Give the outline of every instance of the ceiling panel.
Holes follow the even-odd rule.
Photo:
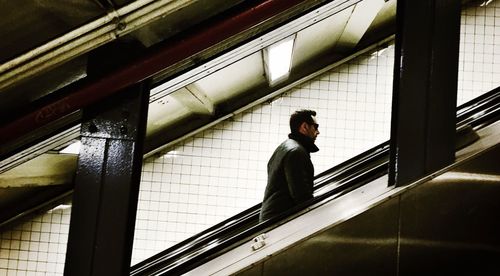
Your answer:
[[[81,0],[50,1],[32,0],[0,0],[0,36],[3,40],[0,44],[0,64],[38,46],[66,33],[75,28],[106,13],[95,1]]]
[[[171,126],[187,118],[192,112],[189,108],[182,103],[177,100],[172,96],[170,95],[154,102],[150,103],[148,111],[147,128],[147,136],[153,135],[165,129],[167,129]],[[178,91],[174,92],[183,93],[189,93],[184,87]]]
[[[190,85],[203,92],[216,104],[219,104],[230,98],[239,96],[262,84],[267,82],[264,71],[262,55],[261,51],[257,52],[244,58],[197,81]]]
[[[262,97],[275,94],[273,90],[286,87],[288,80],[270,88],[265,74],[261,45],[255,53],[239,57],[237,61],[217,70],[202,78],[190,83],[170,94],[150,103],[148,112],[147,141],[151,146],[150,151],[156,150],[163,146],[193,134],[197,131],[224,118],[233,112],[259,101]],[[0,18],[0,32],[5,35],[17,32],[9,42],[14,45],[16,40],[21,41],[23,36],[28,36],[31,31],[22,29],[41,20],[40,25],[33,27],[34,32],[39,28],[48,33],[40,33],[40,37],[50,41],[50,35],[56,36],[89,20],[102,15],[103,11],[97,1],[68,1],[67,6],[58,4],[54,1],[17,1],[19,5],[25,4],[26,8],[14,5],[12,1],[0,0],[1,4],[16,10],[10,19],[20,18],[33,11],[35,19],[28,19],[10,30],[5,27],[8,20]],[[332,53],[339,39],[345,30],[354,11],[354,6],[348,6],[337,13],[317,22],[314,15],[300,23],[296,37],[293,55],[292,67],[317,68],[316,62]],[[239,0],[227,1],[218,0],[208,5],[202,1],[192,1],[187,8],[160,18],[131,33],[130,37],[138,38],[147,46],[151,46],[184,29],[240,2]],[[7,108],[20,108],[11,103],[21,103],[25,105],[85,76],[86,59],[83,55],[80,59],[74,59],[60,68],[64,70],[32,79],[10,91],[2,91],[2,104]],[[380,17],[394,15],[395,0],[390,0],[375,19],[385,23],[391,20]],[[353,28],[350,34],[360,39],[377,13],[373,12],[371,17],[363,22],[362,28]],[[299,75],[311,71],[294,72],[294,81],[308,77]],[[39,42],[34,38],[23,45],[29,48]],[[273,33],[270,37],[283,37],[284,33]],[[287,30],[285,25],[275,30]],[[216,69],[204,68],[205,72]],[[0,47],[7,47],[3,43]],[[43,22],[46,17],[51,17]],[[259,41],[257,36],[254,41]]]
[[[337,42],[345,27],[352,12],[355,7],[349,7],[333,16],[329,17],[312,25],[297,33],[294,49],[294,53],[292,61],[292,67],[300,66],[308,61],[316,58],[319,56],[332,51],[334,46]]]
[[[369,1],[362,1],[355,5],[353,10],[345,27],[336,45],[335,46],[335,50],[341,52],[345,51],[349,51],[356,46],[366,32],[369,27],[378,13],[381,9],[385,2],[384,0],[373,0]]]

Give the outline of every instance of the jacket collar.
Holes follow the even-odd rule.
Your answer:
[[[290,133],[288,136],[289,138],[294,140],[298,142],[303,146],[310,152],[315,152],[319,151],[319,148],[315,145],[313,139],[300,133]]]

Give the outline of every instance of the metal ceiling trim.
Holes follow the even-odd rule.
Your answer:
[[[181,63],[194,55],[202,52],[260,24],[265,21],[286,11],[304,2],[309,2],[304,0],[264,0],[256,1],[253,5],[238,13],[229,15],[211,24],[195,30],[187,35],[184,39],[175,41],[124,68],[118,70],[92,83],[88,84],[66,96],[36,110],[16,120],[5,125],[0,128],[0,142],[5,143],[24,135],[72,112],[95,103],[130,85],[150,77],[165,69]],[[313,1],[317,4],[323,1]]]
[[[187,85],[203,78],[248,56],[292,35],[345,9],[363,0],[344,0],[342,1],[332,1],[312,11],[301,17],[255,39],[215,59],[209,61],[202,65],[179,76],[165,82],[151,89],[150,96],[150,102],[156,101],[170,94]]]
[[[112,21],[112,18],[107,15],[70,32],[65,34],[38,47],[20,56],[0,65],[0,74],[12,69],[26,62],[54,49],[87,33],[91,33],[91,32]]]
[[[3,160],[0,160],[0,174],[5,172],[36,157],[48,151],[61,146],[69,144],[73,140],[80,136],[80,129],[82,125],[78,124],[49,138],[26,149],[18,153]]]
[[[73,58],[114,40],[118,37],[123,36],[147,24],[189,5],[198,0],[185,0],[181,1],[163,0],[156,1],[150,0],[138,0],[118,10],[114,10],[109,12],[104,16],[94,21],[84,25],[64,35],[34,49],[12,60],[0,65],[0,91],[7,88],[24,79],[30,78]]]
[[[40,57],[33,56],[33,59],[0,75],[0,95],[2,90],[6,89],[14,85],[20,81],[33,77],[50,69],[81,54],[89,51],[115,39],[116,37],[110,31],[115,28],[111,26],[106,26],[99,30],[91,33],[87,36],[77,38],[77,39],[66,44],[59,45],[56,49],[45,54],[40,54]]]
[[[161,155],[166,150],[183,140],[184,140],[212,127],[221,122],[239,114],[249,109],[265,102],[269,101],[292,88],[316,77],[330,70],[355,58],[359,56],[383,47],[387,47],[386,44],[394,42],[395,34],[388,37],[363,49],[361,49],[355,53],[331,64],[315,72],[288,84],[285,86],[278,89],[264,97],[250,103],[246,105],[207,124],[202,127],[192,131],[153,150],[144,154],[144,158],[148,158],[157,155]]]
[[[184,74],[167,82],[161,87],[166,87],[165,90],[156,93],[152,93],[150,100],[152,102],[166,96],[179,88],[177,87],[183,87],[197,79],[202,78],[211,73],[235,62],[242,57],[261,50],[279,40],[286,37],[325,19],[342,10],[361,1],[362,0],[347,0],[342,2],[332,2],[324,5],[293,21],[288,23],[245,44]],[[63,132],[59,134],[42,142],[0,162],[0,173],[31,159],[55,147],[68,142]],[[194,131],[177,139],[173,142],[177,142],[199,132]],[[273,93],[270,97],[274,97],[287,89],[280,89],[277,93]],[[47,146],[48,142],[59,139],[61,141]],[[160,150],[167,148],[173,144],[171,142],[166,145],[161,147]],[[80,135],[76,132],[70,139],[75,139]],[[250,108],[258,103],[252,103],[243,108]],[[239,110],[229,115],[232,116],[245,110]],[[216,120],[216,123],[228,118],[228,116]],[[269,100],[267,96],[264,101]],[[156,149],[154,153],[159,152]],[[147,156],[151,156],[150,152]]]

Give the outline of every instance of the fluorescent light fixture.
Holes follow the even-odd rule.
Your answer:
[[[489,5],[492,1],[493,0],[487,0],[489,1],[485,1],[481,4],[480,5],[481,7]]]
[[[265,62],[268,78],[271,85],[277,82],[277,81],[285,79],[288,75],[290,71],[292,55],[295,36],[291,36],[266,48],[265,53]]]
[[[168,158],[175,158],[179,156],[180,156],[179,152],[174,150],[172,151],[170,151],[163,155],[163,157]]]
[[[81,145],[81,142],[79,141],[75,141],[75,142],[69,145],[60,151],[58,152],[60,153],[75,154],[79,154]]]
[[[373,58],[380,57],[388,48],[389,50],[389,45],[388,47],[382,48],[375,51],[371,53],[371,55],[370,59],[375,59]]]
[[[69,204],[61,204],[48,211],[48,213],[51,213],[55,211],[69,209],[73,206]]]

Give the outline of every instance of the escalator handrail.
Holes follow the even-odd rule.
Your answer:
[[[261,223],[258,223],[258,211],[253,218],[254,224],[249,228],[238,231],[233,235],[229,235],[225,238],[213,240],[205,247],[198,251],[186,255],[183,259],[187,260],[180,263],[174,262],[162,267],[154,272],[156,274],[179,275],[188,271],[208,260],[212,259],[249,240],[257,234],[262,232],[284,222],[284,220],[289,220],[299,215],[299,211],[317,204],[328,201],[343,195],[383,175],[387,172],[388,161],[378,160],[381,161],[378,165],[371,168],[363,173],[348,177],[337,182],[342,182],[342,184],[324,194],[315,197],[309,201],[277,216]],[[151,275],[149,270],[146,275]]]
[[[189,269],[196,265],[199,261],[206,260],[208,255],[212,258],[216,256],[213,252],[223,253],[221,249],[226,248],[230,245],[237,246],[237,241],[241,241],[245,238],[251,238],[252,235],[272,226],[296,213],[307,206],[318,203],[335,194],[345,192],[348,188],[360,183],[359,179],[351,175],[341,174],[331,180],[339,184],[337,187],[328,192],[314,198],[307,202],[271,219],[259,224],[258,219],[260,207],[260,203],[245,211],[246,216],[246,220],[241,220],[234,224],[230,225],[225,229],[214,229],[213,235],[205,235],[197,242],[202,242],[204,246],[200,247],[196,252],[184,252],[182,258],[183,262],[180,264],[175,260],[181,257],[164,251],[154,256],[145,261],[138,264],[132,268],[131,275],[151,275],[152,271],[156,273],[163,270],[168,269],[168,275],[176,275]],[[383,154],[378,156],[379,166],[388,163],[382,155],[388,155],[388,151]],[[365,173],[372,173],[373,167],[365,169]],[[241,223],[247,225],[246,229],[242,231]],[[357,176],[364,175],[357,173]],[[383,169],[384,173],[387,170]]]
[[[189,248],[200,244],[204,244],[215,237],[223,234],[225,235],[238,225],[243,224],[247,220],[252,220],[252,222],[257,222],[261,204],[259,203],[240,213],[187,239],[162,252],[155,255],[142,262],[135,265],[132,269],[132,275],[142,266],[150,266],[152,261],[156,264],[158,262],[152,260],[167,260],[179,254],[183,248]],[[367,161],[367,156],[379,156],[385,153],[383,149],[388,150],[387,142],[376,147],[334,167],[339,169],[337,170],[328,170],[330,174],[327,181],[338,181],[354,168],[360,169]],[[315,178],[315,191],[327,184],[320,178],[327,175],[322,173]]]
[[[208,254],[212,258],[221,253],[214,253],[229,244],[235,245],[242,239],[265,229],[298,211],[297,208],[280,216],[256,225],[261,204],[258,204],[230,218],[147,259],[131,267],[131,275],[141,275],[146,272],[150,274],[153,270],[166,272],[158,267],[171,267],[180,272],[194,265],[194,259],[201,259],[206,262]],[[387,141],[315,176],[315,190],[319,189],[346,176],[362,168],[367,169],[366,164],[371,164],[371,168],[381,166],[381,160],[387,167],[389,150]],[[457,108],[457,128],[462,124],[478,124],[482,122],[480,118],[498,116],[500,109],[500,86],[462,105]],[[342,189],[347,189],[353,186],[352,182],[345,181],[351,185],[341,186],[308,202],[308,206],[314,204],[328,196],[332,196],[332,193],[342,193]],[[254,225],[248,229],[241,231],[241,224],[248,228],[249,224]],[[469,119],[479,113],[484,113],[474,120]],[[179,268],[183,262],[187,264],[185,269]],[[359,181],[356,174],[350,176]],[[228,233],[233,233],[233,236],[228,238]],[[226,236],[226,241],[224,242],[221,236]],[[174,273],[174,269],[168,273]],[[214,245],[215,241],[219,243]],[[208,250],[199,250],[203,248]]]
[[[461,105],[457,109],[457,124],[463,124],[467,122],[476,113],[480,110],[485,109],[490,106],[499,105],[498,98],[500,98],[500,86],[496,88],[467,102]]]

